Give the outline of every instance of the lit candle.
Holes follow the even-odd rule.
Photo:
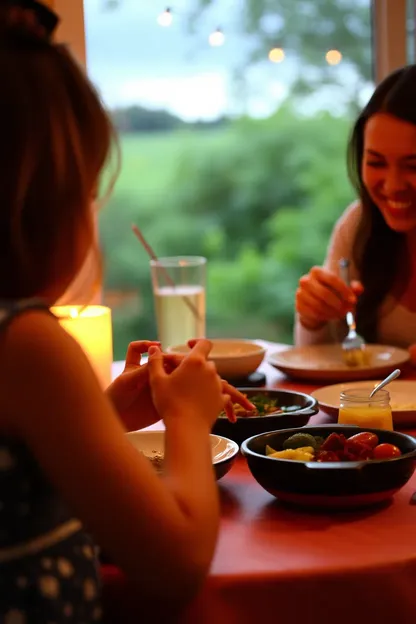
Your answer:
[[[50,309],[58,318],[63,328],[77,340],[87,356],[104,390],[111,382],[111,371],[113,359],[112,331],[111,316],[111,310],[107,307],[97,305],[85,306],[55,306]]]

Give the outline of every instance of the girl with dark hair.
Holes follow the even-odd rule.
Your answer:
[[[393,72],[380,84],[355,123],[349,143],[348,158],[350,176],[358,195],[358,201],[347,209],[335,226],[323,267],[315,267],[300,280],[296,296],[297,319],[294,338],[298,345],[329,342],[341,336],[345,326],[342,322],[348,310],[356,309],[357,330],[368,341],[407,347],[416,342],[416,66],[412,65]],[[347,287],[339,275],[338,264],[341,257],[350,259],[352,283]]]
[[[181,361],[163,354],[156,343],[146,342],[130,344],[125,371],[104,394],[80,346],[65,332],[49,310],[72,282],[95,243],[93,200],[114,139],[111,124],[93,87],[64,46],[54,43],[52,36],[58,17],[37,0],[0,0],[0,533],[0,622],[4,624],[88,624],[102,620],[98,564],[90,533],[136,585],[139,605],[177,604],[190,598],[198,589],[210,565],[216,542],[220,506],[211,458],[210,429],[222,408],[230,409],[230,397],[247,405],[247,399],[219,379],[213,363],[207,361],[212,343],[200,340]],[[126,440],[124,422],[137,429],[162,419],[166,424],[164,478],[158,476],[148,461]],[[140,366],[141,353],[149,352],[149,364]]]

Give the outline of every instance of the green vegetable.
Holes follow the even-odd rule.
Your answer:
[[[261,395],[255,395],[249,399],[256,407],[260,416],[269,413],[274,409],[278,410],[279,408],[277,404],[278,403],[276,399],[273,399],[268,396],[260,394]]]
[[[306,433],[298,433],[291,436],[284,441],[283,445],[283,449],[295,449],[305,447],[311,447],[314,449],[318,449],[316,438],[310,434]]]
[[[315,448],[317,451],[321,447],[325,440],[323,437],[319,436],[314,436],[316,444]]]

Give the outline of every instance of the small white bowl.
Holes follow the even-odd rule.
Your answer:
[[[233,441],[221,436],[210,434],[212,457],[213,464],[217,480],[227,474],[235,460],[239,451],[239,446]],[[150,458],[154,452],[164,454],[165,438],[165,431],[160,431],[140,431],[130,432],[125,434],[134,447]]]
[[[213,347],[209,357],[215,364],[219,375],[227,380],[232,379],[239,379],[246,378],[257,370],[264,358],[266,352],[265,348],[252,341],[240,339],[208,339],[213,343]],[[173,346],[167,349],[168,353],[183,354],[188,354],[190,349],[186,343],[181,345]]]

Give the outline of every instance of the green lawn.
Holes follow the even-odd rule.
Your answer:
[[[114,193],[131,192],[137,195],[157,194],[164,193],[171,183],[174,169],[180,162],[183,155],[192,152],[199,154],[206,150],[212,152],[227,144],[235,131],[231,129],[220,129],[210,130],[200,130],[176,131],[168,133],[153,133],[128,135],[122,136],[120,142],[122,163],[121,172]]]
[[[131,223],[137,223],[158,254],[162,255],[167,229],[184,228],[185,224],[170,211],[172,193],[175,186],[174,178],[183,158],[191,155],[199,158],[214,154],[232,140],[233,129],[217,129],[213,130],[195,130],[161,133],[124,135],[120,138],[121,168],[112,197],[100,215],[101,240],[104,252],[104,274],[107,290],[112,293],[109,301],[113,308],[113,317],[115,356],[119,358],[123,356],[126,343],[131,339],[156,337],[152,303],[148,258],[131,232]],[[136,299],[118,300],[117,293],[136,293]],[[179,240],[172,253],[180,253],[183,248]],[[173,221],[173,225],[167,225],[167,218]]]

